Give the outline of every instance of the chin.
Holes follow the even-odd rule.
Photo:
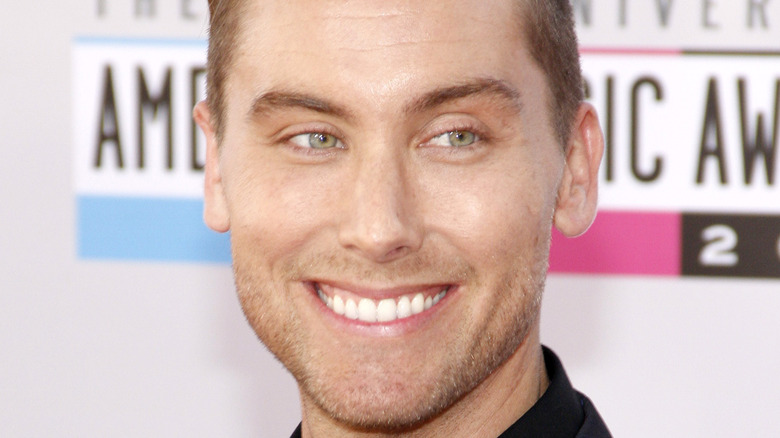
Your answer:
[[[357,431],[395,433],[412,430],[421,426],[428,420],[440,414],[450,403],[451,395],[442,394],[434,388],[421,387],[417,384],[405,384],[386,382],[371,385],[364,383],[348,388],[334,388],[322,389],[301,387],[304,397],[314,403],[332,419]]]

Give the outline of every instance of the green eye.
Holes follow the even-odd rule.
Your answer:
[[[336,136],[320,132],[311,132],[297,135],[291,138],[290,141],[294,144],[302,148],[311,149],[326,149],[343,147],[342,143]]]
[[[467,131],[454,131],[447,133],[448,139],[450,144],[455,147],[461,147],[468,146],[474,143],[476,139],[476,135],[474,133]]]
[[[460,130],[455,130],[453,131],[446,132],[432,138],[429,144],[436,146],[455,148],[461,148],[470,146],[478,141],[479,137],[474,133],[470,131]]]
[[[326,149],[331,148],[336,146],[339,140],[334,136],[329,134],[319,133],[313,133],[308,135],[308,142],[310,147],[317,149]]]

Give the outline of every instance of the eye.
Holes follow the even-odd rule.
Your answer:
[[[439,146],[460,147],[470,146],[478,140],[477,135],[469,131],[456,130],[443,133],[431,139],[430,144]]]
[[[306,133],[297,135],[291,138],[290,141],[298,146],[305,148],[322,149],[327,149],[337,147],[343,147],[339,139],[331,134],[318,132],[316,133]]]

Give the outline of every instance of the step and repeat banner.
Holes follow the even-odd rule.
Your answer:
[[[780,103],[780,43],[773,46],[769,27],[777,14],[767,1],[743,1],[742,14],[727,14],[725,2],[697,2],[687,10],[672,1],[646,2],[645,9],[635,9],[632,2],[574,1],[582,36],[582,54],[587,98],[598,108],[607,140],[602,171],[601,212],[591,231],[583,239],[567,240],[556,236],[552,257],[552,272],[678,276],[780,277],[780,191],[777,150]],[[228,237],[215,235],[205,228],[200,217],[204,148],[203,139],[190,117],[193,105],[205,97],[205,42],[203,34],[183,38],[84,32],[73,36],[73,122],[79,257],[92,259],[168,260],[229,263]],[[634,42],[624,36],[635,27],[666,35],[666,42],[640,35]],[[137,2],[135,13],[139,17],[155,13],[154,2]],[[98,3],[96,20],[110,13],[111,2]],[[724,27],[744,39],[716,37]],[[193,13],[182,3],[182,19]],[[706,44],[708,35],[716,44]]]
[[[681,430],[681,435],[664,433],[660,436],[695,436],[714,422],[728,423],[720,407],[691,406],[689,394],[675,407],[675,396],[663,396],[662,391],[688,387],[687,393],[720,394],[717,382],[731,382],[733,378],[714,379],[705,366],[681,370],[678,376],[665,374],[659,383],[614,381],[617,367],[640,380],[657,370],[652,353],[612,343],[622,333],[635,333],[640,343],[656,346],[703,326],[721,324],[705,314],[719,304],[706,293],[711,289],[734,306],[733,332],[738,344],[761,345],[758,369],[744,364],[744,357],[723,357],[720,341],[701,338],[674,351],[701,350],[718,376],[758,374],[766,393],[779,389],[776,377],[765,371],[780,363],[775,334],[780,326],[752,314],[767,311],[767,299],[780,283],[780,0],[572,0],[578,25],[587,99],[598,109],[607,144],[601,170],[600,213],[588,233],[573,240],[554,233],[551,260],[552,313],[558,313],[570,297],[578,304],[585,300],[577,292],[590,292],[604,312],[593,312],[592,356],[576,353],[587,348],[559,346],[575,384],[584,386],[618,436],[658,436],[653,430]],[[107,263],[113,266],[179,266],[199,272],[204,266],[229,271],[229,237],[211,232],[202,222],[202,191],[205,144],[190,115],[194,104],[205,97],[207,0],[92,0],[79,4],[79,18],[70,38],[71,147],[75,222],[75,260],[84,265]],[[751,412],[765,412],[766,398],[729,399],[741,408],[733,430],[751,430],[750,436],[778,436],[780,424],[772,419],[768,432]],[[675,417],[669,428],[648,427],[635,411],[656,412]],[[696,310],[666,321],[665,306],[672,312],[680,302]],[[664,287],[653,299],[659,307],[647,306],[648,284]],[[562,327],[548,338],[566,339],[566,332],[588,332]],[[757,333],[739,327],[758,323]],[[742,395],[734,383],[723,386]],[[658,327],[675,327],[672,336]],[[279,373],[258,369],[258,375]],[[698,360],[684,357],[679,364]]]

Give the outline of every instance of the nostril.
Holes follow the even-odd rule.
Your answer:
[[[395,248],[388,252],[385,256],[386,259],[392,259],[399,258],[405,255],[409,252],[409,248],[406,246],[401,246],[396,248]]]
[[[405,256],[420,246],[420,232],[412,221],[361,221],[354,217],[349,221],[343,224],[339,236],[340,243],[345,248],[359,253],[363,257],[378,262],[391,261]]]

